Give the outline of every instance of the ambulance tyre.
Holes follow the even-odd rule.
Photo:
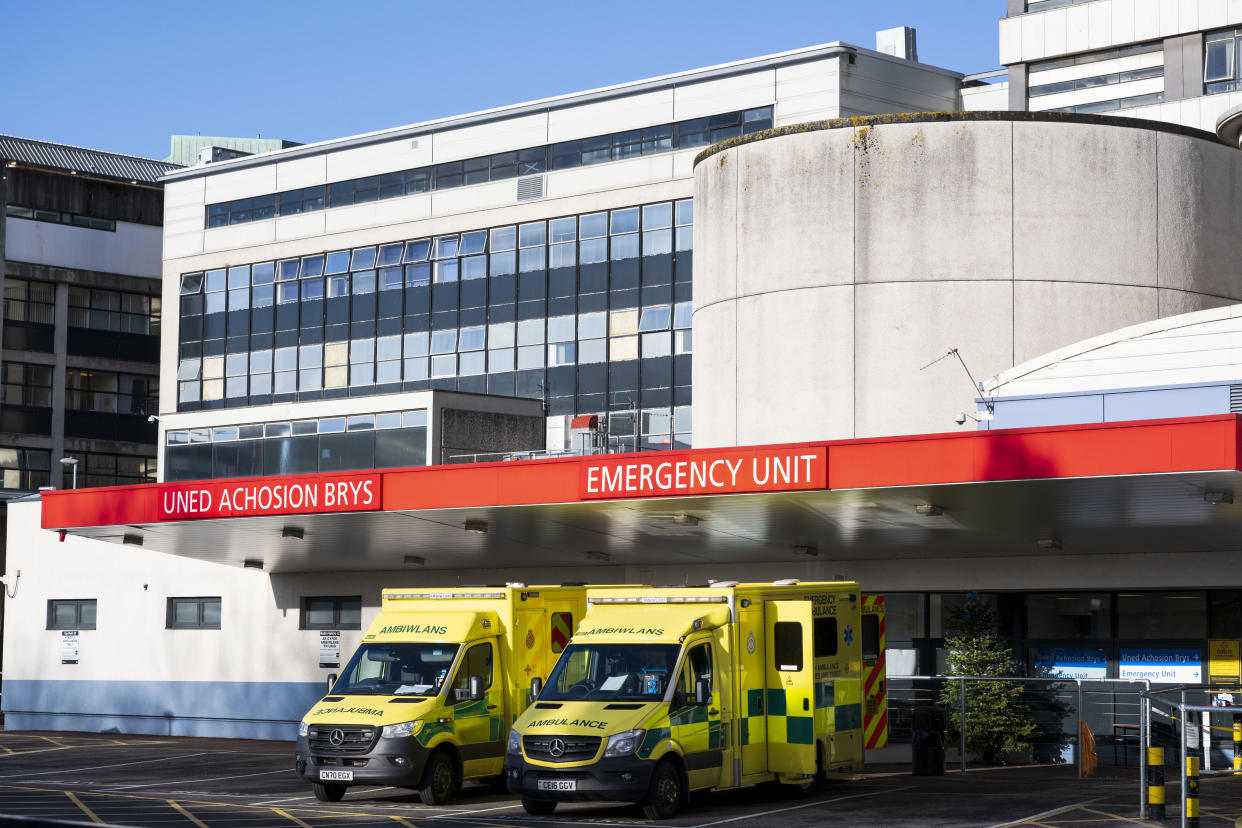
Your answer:
[[[682,776],[677,767],[669,761],[662,761],[655,769],[652,775],[648,792],[641,804],[645,817],[652,820],[661,820],[673,817],[680,808],[684,794]]]
[[[817,758],[817,772],[811,779],[797,784],[781,785],[785,793],[792,798],[801,798],[810,796],[820,791],[826,785],[826,778],[823,770],[822,755]]]
[[[325,802],[339,802],[344,796],[346,789],[345,785],[325,784],[316,782],[312,782],[312,790],[317,800]]]
[[[442,805],[450,799],[457,786],[456,772],[452,758],[443,750],[436,750],[428,759],[418,791],[421,801],[427,805]]]
[[[555,801],[524,798],[521,801],[523,807],[528,814],[535,816],[544,816],[551,815],[555,810],[558,803]]]

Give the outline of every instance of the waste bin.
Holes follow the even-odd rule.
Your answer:
[[[945,747],[944,738],[946,726],[946,718],[943,710],[937,707],[926,706],[914,708],[912,712],[912,776],[940,776],[944,774],[945,760]]]

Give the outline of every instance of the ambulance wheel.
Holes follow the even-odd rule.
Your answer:
[[[523,807],[528,814],[535,816],[544,816],[551,815],[555,810],[558,803],[554,801],[523,798],[521,801]]]
[[[683,797],[683,788],[681,774],[671,762],[663,761],[656,768],[652,776],[648,792],[641,804],[644,814],[648,819],[657,820],[672,818],[679,810]]]
[[[313,793],[317,800],[325,802],[339,802],[343,797],[347,787],[343,785],[327,784],[312,782]]]
[[[430,757],[425,768],[421,783],[418,790],[421,801],[427,805],[442,805],[450,799],[456,787],[456,776],[452,759],[443,751],[436,751]]]

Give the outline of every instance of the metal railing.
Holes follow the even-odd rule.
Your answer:
[[[1151,689],[1149,680],[1050,677],[888,676],[887,681],[890,743],[901,743],[906,735],[902,727],[916,706],[934,706],[944,709],[942,691],[950,683],[957,684],[956,714],[959,722],[959,768],[964,774],[967,770],[970,687],[988,683],[1017,683],[1023,686],[1023,699],[1039,732],[1032,744],[1048,747],[1072,746],[1074,763],[1079,777],[1085,776],[1082,725],[1095,723],[1094,730],[1112,729],[1112,734],[1108,741],[1114,748],[1113,762],[1117,761],[1117,747],[1122,751],[1123,763],[1128,764],[1130,744],[1137,746],[1140,777],[1145,777],[1144,728],[1144,694]],[[1062,749],[1049,754],[1051,764],[1064,755]],[[1131,743],[1131,732],[1136,732],[1138,737]]]

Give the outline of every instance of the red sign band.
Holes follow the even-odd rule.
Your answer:
[[[158,520],[180,520],[265,515],[380,510],[382,475],[378,474],[239,479],[231,481],[204,481],[162,485],[159,491]]]
[[[649,459],[641,455],[584,462],[580,465],[579,494],[582,499],[592,499],[805,490],[827,488],[826,448],[814,447],[767,450],[732,450],[672,453],[663,453]]]

